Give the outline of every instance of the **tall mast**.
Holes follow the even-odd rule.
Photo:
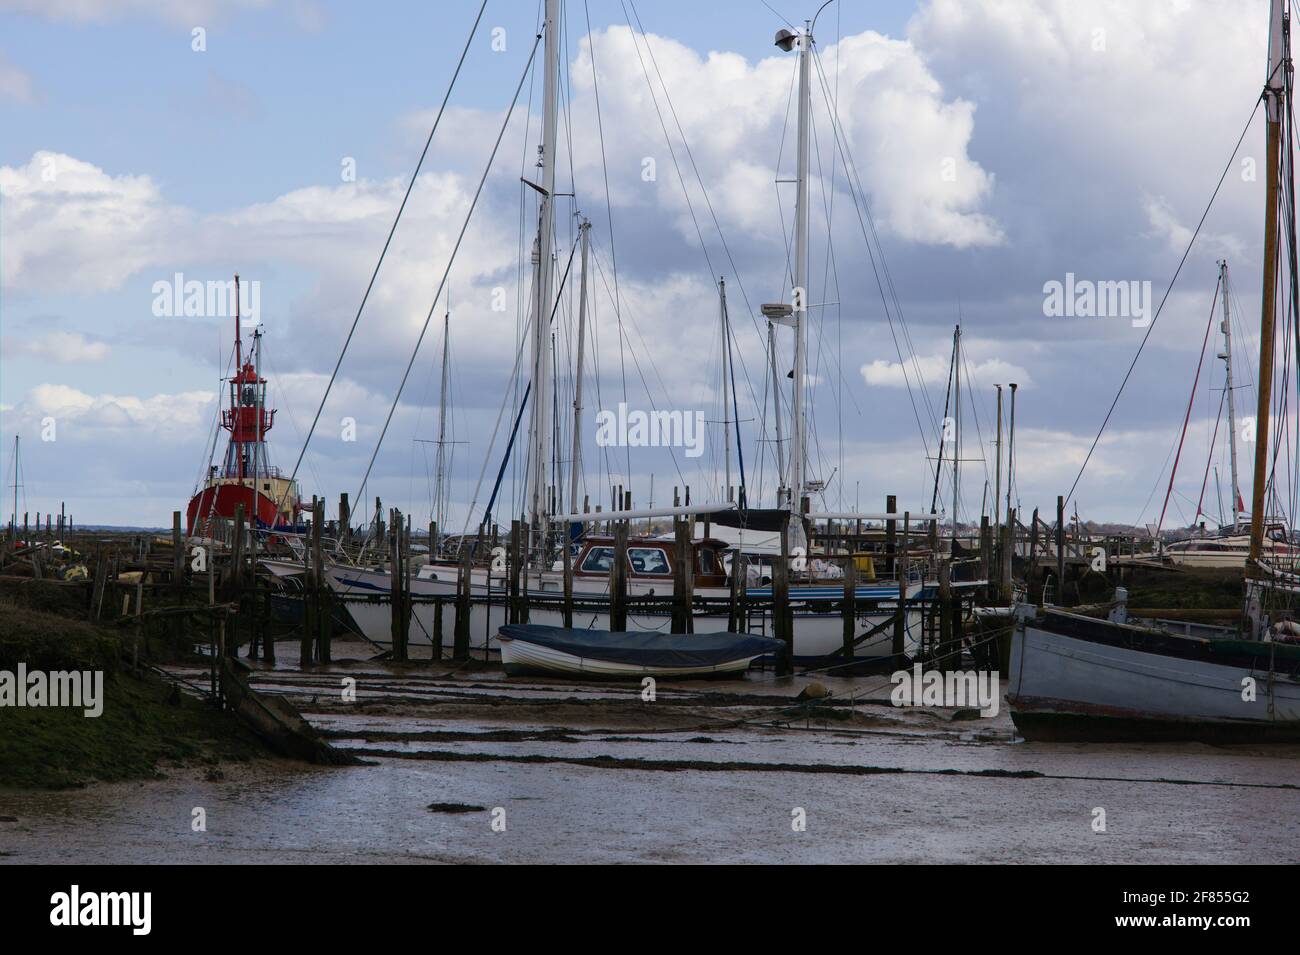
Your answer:
[[[730,493],[731,482],[730,458],[732,453],[731,434],[731,422],[729,352],[729,334],[725,292],[725,279],[719,279],[720,306],[722,386],[721,390],[724,413],[724,458],[725,480],[722,500]]]
[[[234,277],[235,291],[235,340],[234,369],[237,379],[241,374],[243,365],[241,331],[240,300],[240,283],[239,276],[236,272]],[[241,448],[237,457],[237,477],[242,481],[245,476],[244,459]],[[240,395],[240,388],[236,386],[235,394]]]
[[[588,255],[590,222],[584,218],[579,226],[581,239],[581,279],[577,339],[577,353],[574,384],[572,447],[570,469],[569,510],[577,512],[578,488],[581,471],[581,434],[582,392],[585,350],[587,299]]]
[[[11,537],[16,541],[16,529],[17,525],[16,521],[20,483],[20,436],[15,433],[14,450],[14,483],[13,487],[14,493],[13,518],[11,528]]]
[[[1004,515],[1010,527],[1011,521],[1012,483],[1014,471],[1014,453],[1016,392],[1019,384],[1012,381],[1009,385],[1010,393],[1010,411],[1009,420],[1008,443],[1006,458],[1007,471],[1006,482],[1006,494]]]
[[[439,529],[445,527],[444,501],[446,496],[445,480],[446,470],[446,412],[448,400],[449,342],[449,320],[450,314],[448,305],[444,320],[444,332],[441,367],[438,437],[436,459],[434,510],[434,519]],[[431,549],[437,542],[430,542]]]
[[[994,527],[1000,526],[1001,506],[1002,447],[1003,425],[1002,385],[995,385],[997,393],[997,426],[995,452],[996,458],[995,471],[994,508],[993,523]]]
[[[961,330],[959,323],[954,330],[954,443],[952,459],[953,471],[952,534],[952,551],[955,556],[958,533],[959,484],[961,456]]]
[[[1223,318],[1221,328],[1225,342],[1224,352],[1219,357],[1225,361],[1226,373],[1225,384],[1229,422],[1229,437],[1233,530],[1235,534],[1240,525],[1238,466],[1236,442],[1236,425],[1231,340],[1231,326],[1229,306],[1228,275],[1226,259],[1220,262],[1220,281],[1222,292],[1222,304]]]
[[[805,32],[798,40],[799,56],[799,99],[797,129],[797,190],[795,224],[795,247],[792,303],[795,339],[794,350],[791,451],[789,484],[791,509],[796,515],[801,514],[806,477],[806,424],[805,415],[808,263],[809,202],[810,72],[811,24],[806,21]]]
[[[265,434],[263,425],[264,389],[260,373],[261,361],[261,335],[260,328],[255,328],[253,335],[253,344],[252,353],[254,368],[255,392],[256,440],[251,457],[251,492],[250,496],[252,512],[248,519],[250,562],[252,567],[257,567],[257,525],[260,508],[260,493],[258,489],[259,459]],[[273,525],[278,522],[273,514],[271,521]],[[265,462],[261,464],[265,471]]]
[[[530,524],[540,543],[545,541],[549,487],[548,477],[551,459],[552,421],[551,338],[549,325],[553,293],[552,254],[557,117],[559,46],[558,28],[559,0],[545,0],[543,108],[540,154],[541,181],[537,188],[541,195],[538,222],[532,310],[532,345],[530,443],[527,508]]]
[[[1248,572],[1256,566],[1262,550],[1264,513],[1266,505],[1269,421],[1274,355],[1274,333],[1277,273],[1277,252],[1280,133],[1287,72],[1291,69],[1284,34],[1289,33],[1282,0],[1273,0],[1271,7],[1268,69],[1263,94],[1266,107],[1266,197],[1257,417]]]

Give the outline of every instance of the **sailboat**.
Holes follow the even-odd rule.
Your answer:
[[[572,452],[567,514],[555,502],[567,500],[553,470],[556,401],[550,322],[558,299],[553,271],[560,38],[559,0],[545,0],[543,31],[545,64],[538,182],[527,182],[539,198],[532,258],[532,290],[527,327],[531,330],[525,396],[517,421],[528,411],[523,502],[531,560],[522,587],[535,600],[528,617],[533,623],[559,625],[561,612],[553,601],[565,585],[560,548],[572,547],[575,593],[597,609],[575,616],[573,627],[606,630],[610,627],[608,561],[612,559],[612,542],[589,531],[606,522],[685,518],[747,533],[787,526],[790,551],[808,547],[808,523],[836,520],[903,522],[905,514],[812,513],[807,503],[820,484],[809,478],[807,408],[807,290],[809,269],[812,20],[801,33],[779,30],[774,41],[780,50],[798,53],[798,143],[791,302],[763,306],[772,342],[778,326],[792,328],[794,341],[789,428],[789,454],[781,463],[781,486],[774,509],[753,509],[742,495],[734,501],[633,509],[621,496],[611,511],[577,510],[577,480],[581,459],[581,387],[588,276],[588,221],[580,222],[581,264]],[[842,581],[832,578],[792,580],[790,590],[795,660],[820,660],[844,646],[842,614],[833,604],[844,596]],[[863,580],[857,589],[858,658],[906,656],[914,652],[921,635],[922,617],[916,610],[905,615],[902,652],[884,625],[894,617],[900,596],[899,580]],[[382,647],[391,641],[390,609],[382,603],[359,598],[390,592],[389,570],[362,566],[339,560],[324,567],[331,588],[344,599],[360,633]],[[627,573],[629,597],[670,594],[674,546],[651,536],[631,538]],[[472,607],[471,633],[486,647],[508,616],[505,606],[482,599],[503,594],[506,582],[501,571],[476,562],[469,570]],[[732,594],[727,566],[730,555],[745,548],[709,535],[691,541],[696,596],[723,599]],[[433,560],[409,572],[413,597],[452,596],[462,570],[458,562]],[[416,600],[412,613],[411,644],[427,643],[434,631],[434,605]],[[938,586],[915,567],[900,569],[904,599],[915,600],[932,594]],[[666,629],[669,610],[630,610],[628,627]],[[692,616],[695,633],[726,629],[727,612],[699,610]],[[749,595],[761,599],[771,595],[762,579],[749,586]],[[921,522],[938,518],[920,509],[910,512],[915,534]],[[443,633],[450,633],[451,607],[444,608]],[[726,355],[725,287],[720,287],[724,322],[724,351]],[[485,513],[481,540],[490,526],[491,500]],[[731,417],[725,417],[730,467]],[[735,371],[724,356],[724,376]],[[772,622],[758,620],[759,633]]]
[[[1282,137],[1283,119],[1292,113],[1289,1],[1272,0],[1268,60],[1265,87],[1267,173],[1257,426],[1249,544],[1245,559],[1246,587],[1242,630],[1129,618],[1125,590],[1120,588],[1107,618],[1101,619],[1052,607],[1016,606],[1007,697],[1018,733],[1030,740],[1170,739],[1233,742],[1300,741],[1300,625],[1293,617],[1300,581],[1292,566],[1266,549],[1264,513],[1269,485],[1269,433],[1279,261],[1279,204],[1286,202],[1286,235],[1293,261],[1296,241],[1293,196],[1280,194],[1281,167],[1289,171],[1293,145]]]
[[[1220,260],[1216,298],[1221,297],[1221,331],[1225,349],[1216,356],[1224,362],[1225,377],[1218,417],[1215,422],[1214,437],[1218,437],[1220,421],[1225,410],[1227,415],[1225,439],[1228,450],[1231,506],[1231,525],[1221,516],[1218,534],[1206,534],[1202,522],[1200,532],[1189,538],[1164,545],[1161,551],[1163,557],[1176,566],[1225,569],[1245,567],[1250,551],[1250,536],[1242,531],[1245,508],[1241,497],[1238,474],[1236,401],[1232,349],[1232,320],[1230,310],[1229,272],[1227,260]],[[1300,549],[1293,547],[1285,522],[1266,520],[1264,552],[1271,560],[1289,560],[1300,555]],[[1209,466],[1215,452],[1212,439],[1195,520],[1200,521],[1204,513],[1202,508],[1209,474]],[[1176,459],[1157,530],[1163,521],[1173,489],[1177,466]],[[1191,403],[1181,437],[1186,438]]]

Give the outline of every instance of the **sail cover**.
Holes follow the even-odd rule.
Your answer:
[[[714,666],[752,657],[776,653],[785,646],[781,641],[753,634],[722,632],[695,634],[667,634],[656,632],[613,632],[526,624],[501,626],[499,630],[500,636],[546,647],[577,656],[609,662],[652,667],[691,667]]]
[[[766,532],[779,532],[786,520],[790,518],[791,513],[788,509],[774,508],[748,508],[743,510],[733,509],[722,510],[708,515],[711,522],[724,526]]]

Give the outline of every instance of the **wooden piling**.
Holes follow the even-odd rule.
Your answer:
[[[1039,585],[1042,577],[1038,565],[1038,533],[1039,517],[1038,510],[1036,507],[1032,513],[1029,542],[1028,565],[1026,572],[1026,600],[1032,604],[1041,604],[1041,589]]]
[[[892,517],[886,520],[886,546],[885,577],[892,577],[895,573],[897,547],[896,520]],[[886,505],[886,512],[893,515],[896,511],[897,501],[897,496],[892,494],[887,496]],[[850,551],[854,550],[854,547],[850,547]]]
[[[1056,553],[1057,563],[1057,577],[1055,599],[1057,606],[1065,606],[1064,587],[1065,563],[1065,536],[1064,513],[1064,496],[1058,496],[1057,501]]]
[[[986,514],[981,516],[979,544],[980,552],[980,577],[986,581],[991,581],[993,576],[991,572],[993,567],[992,552],[992,538],[989,518]]]
[[[231,553],[230,584],[230,599],[236,606],[236,612],[230,616],[226,633],[226,653],[232,657],[237,657],[238,651],[244,581],[245,535],[245,509],[242,503],[235,508]]]
[[[563,598],[562,621],[564,627],[573,628],[574,601],[573,582],[572,550],[566,533],[566,538],[563,543],[562,549],[563,559]]]
[[[525,537],[522,522],[516,519],[511,522],[510,548],[508,556],[509,584],[507,620],[511,624],[518,624],[523,622],[521,587],[520,579],[524,562]]]
[[[845,561],[843,579],[842,622],[842,648],[845,661],[852,660],[854,656],[854,640],[856,636],[857,611],[856,604],[857,574],[856,561],[851,552]]]
[[[785,650],[777,654],[776,671],[778,676],[786,676],[791,674],[793,669],[793,630],[789,599],[789,570],[790,556],[789,533],[789,514],[782,516],[780,532],[780,557],[773,567],[772,590],[773,612],[773,636],[785,643]]]
[[[184,584],[184,551],[182,537],[181,512],[174,510],[172,532],[173,556],[172,583],[174,588],[179,590]]]
[[[744,590],[744,572],[742,551],[737,547],[732,556],[731,564],[728,625],[728,631],[735,633],[744,632],[744,626],[742,612],[742,602]]]
[[[959,633],[960,621],[955,619],[952,610],[951,561],[944,559],[939,564],[939,586],[938,590],[940,625],[940,637],[937,663],[939,670],[948,671],[959,669],[960,653],[954,653],[954,642],[959,646],[960,637],[954,634]]]
[[[627,628],[627,590],[628,538],[629,528],[627,520],[620,520],[615,523],[614,534],[614,559],[610,569],[610,612],[609,627],[612,632],[625,632]]]
[[[685,633],[690,632],[691,603],[689,594],[688,577],[690,558],[689,528],[685,519],[680,516],[674,516],[673,521],[674,532],[673,597],[671,619],[671,633]]]
[[[401,511],[394,508],[390,513],[390,532],[389,536],[390,574],[392,658],[397,662],[408,661],[409,608],[406,596],[407,584],[405,568],[404,541],[405,518]]]
[[[457,580],[457,595],[453,642],[453,661],[463,661],[469,659],[471,601],[471,553],[468,547],[462,545]]]
[[[319,500],[313,495],[311,525],[309,535],[309,553],[305,556],[307,585],[304,597],[304,624],[300,636],[300,667],[306,669],[314,663],[314,644],[319,631],[320,589],[324,584],[323,569],[320,562],[320,549],[317,544],[321,530],[323,508]]]
[[[1013,564],[1015,549],[1017,511],[1013,508],[1007,511],[1007,521],[1002,534],[1002,542],[1000,550],[999,583],[1001,601],[1010,603],[1014,597],[1013,576]]]
[[[897,573],[898,595],[891,650],[896,662],[900,662],[906,653],[907,587],[908,556],[910,529],[910,512],[904,512],[900,560],[897,561]]]

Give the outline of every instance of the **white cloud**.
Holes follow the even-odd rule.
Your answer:
[[[950,355],[924,355],[906,363],[906,377],[903,364],[887,360],[876,360],[862,366],[859,371],[867,386],[893,388],[904,388],[908,382],[915,388],[919,379],[924,385],[946,387],[950,364]],[[997,358],[973,361],[968,358],[962,367],[963,383],[976,387],[987,387],[1014,382],[1021,388],[1032,387],[1032,377],[1025,368]]]
[[[63,363],[100,362],[109,356],[110,348],[105,342],[92,340],[77,332],[53,331],[40,336],[28,339],[22,338],[5,339],[4,349],[7,353],[26,355],[42,360]]]
[[[713,52],[703,57],[676,40],[652,34],[644,37],[616,25],[583,40],[571,70],[574,124],[597,128],[591,62],[594,44],[611,187],[620,205],[658,207],[672,213],[684,238],[695,242],[694,227],[673,160],[674,151],[698,218],[708,224],[710,213],[695,180],[696,167],[725,229],[765,229],[772,244],[781,245],[776,202],[777,156],[785,115],[795,57],[775,55],[752,62],[735,53]],[[948,98],[910,43],[867,32],[821,48],[819,59],[827,88],[836,88],[846,144],[883,228],[905,241],[965,247],[998,244],[1002,239],[998,224],[979,209],[992,190],[994,178],[968,155],[976,108],[969,102]],[[814,79],[814,109],[819,129],[821,175],[843,193],[845,174],[842,165],[831,175],[838,154],[818,77]],[[598,183],[604,167],[594,136],[574,144],[576,165],[585,182]],[[780,176],[791,176],[793,124],[786,134]],[[655,179],[648,183],[642,176],[645,159],[655,159]],[[792,206],[793,192],[783,188],[780,202]],[[670,151],[658,118],[660,112],[669,131]],[[818,181],[814,196],[830,183]],[[676,124],[684,131],[689,154]],[[945,177],[946,161],[954,175]]]
[[[117,441],[126,433],[141,442],[192,442],[207,430],[216,394],[205,390],[144,396],[86,393],[72,386],[59,383],[44,383],[34,387],[17,403],[12,412],[19,430],[39,435],[46,417],[56,420],[56,441],[70,441],[85,444],[107,439]]]
[[[4,195],[6,245],[0,278],[7,287],[33,292],[43,289],[102,291],[118,287],[127,277],[164,257],[182,234],[190,216],[166,203],[149,176],[113,175],[90,163],[65,154],[41,150],[23,167],[0,166],[0,192]]]

